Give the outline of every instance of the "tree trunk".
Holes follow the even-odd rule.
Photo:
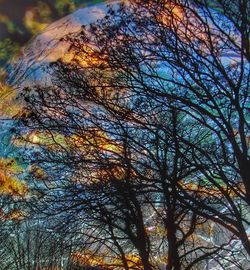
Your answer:
[[[178,246],[176,236],[176,226],[174,220],[174,211],[172,207],[171,209],[169,209],[165,223],[166,228],[167,230],[168,250],[168,259],[166,267],[166,270],[180,270],[180,261],[178,251]]]

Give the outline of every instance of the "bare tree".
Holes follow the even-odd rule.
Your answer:
[[[148,97],[171,100],[177,102],[181,111],[190,119],[190,128],[192,135],[184,136],[177,135],[178,140],[190,148],[188,156],[180,152],[190,167],[195,168],[199,171],[195,178],[189,179],[188,183],[195,186],[182,190],[182,196],[178,199],[186,202],[191,209],[209,219],[213,220],[228,229],[241,240],[248,254],[250,252],[247,232],[249,225],[248,209],[249,205],[249,120],[248,116],[249,108],[247,101],[249,100],[249,55],[248,51],[249,25],[249,3],[245,1],[237,1],[232,4],[227,1],[214,1],[212,5],[209,1],[150,1],[146,2],[136,1],[127,5],[122,5],[118,11],[111,10],[108,16],[99,25],[95,25],[90,29],[91,35],[84,33],[70,39],[77,44],[84,38],[96,48],[107,61],[106,70],[113,70],[113,76],[109,81],[110,85],[118,91],[123,88],[132,89],[136,93],[147,93]],[[76,52],[80,47],[74,44],[71,51]],[[105,69],[105,64],[100,66]]]
[[[110,12],[103,20],[77,34],[64,38],[71,44],[69,53],[73,55],[71,64],[67,64],[62,60],[52,65],[53,87],[24,89],[23,93],[27,109],[22,119],[25,128],[29,128],[30,136],[22,136],[27,142],[27,147],[39,146],[31,151],[28,158],[43,170],[46,177],[36,185],[38,210],[48,215],[55,214],[62,226],[72,230],[72,224],[78,224],[84,241],[94,253],[104,254],[109,251],[112,258],[109,263],[117,264],[116,258],[120,258],[120,264],[126,269],[151,269],[162,267],[159,263],[162,258],[166,269],[192,269],[197,266],[201,269],[210,261],[212,266],[219,264],[227,270],[228,264],[243,270],[250,252],[250,243],[248,238],[249,220],[248,212],[249,200],[248,166],[249,162],[249,121],[247,117],[249,93],[249,61],[247,35],[249,35],[248,3],[243,0],[231,5],[228,1],[215,1],[212,6],[205,1],[134,1]],[[134,260],[129,261],[128,254],[139,257],[138,266]],[[239,240],[244,245],[244,251],[238,247]],[[236,14],[240,15],[240,21],[235,19]],[[221,240],[215,241],[219,234]]]

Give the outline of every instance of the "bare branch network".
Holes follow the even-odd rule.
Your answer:
[[[18,118],[23,131],[19,133],[14,143],[25,148],[25,159],[32,165],[28,179],[32,196],[29,201],[32,216],[43,220],[43,225],[59,234],[65,234],[69,238],[73,263],[61,269],[72,269],[90,266],[105,269],[164,269],[168,270],[221,269],[237,269],[246,270],[250,264],[250,217],[249,213],[250,195],[250,163],[249,152],[250,132],[249,95],[250,73],[250,3],[246,0],[191,0],[154,0],[146,1],[136,0],[114,5],[103,19],[82,28],[80,32],[65,36],[62,41],[70,44],[67,54],[48,67],[52,83],[46,86],[37,85],[20,89],[20,97],[24,102],[24,110]],[[16,268],[21,269],[39,269],[35,268]]]

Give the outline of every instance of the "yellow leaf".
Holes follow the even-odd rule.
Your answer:
[[[13,159],[6,159],[0,158],[0,194],[5,194],[13,196],[20,196],[22,197],[26,195],[28,190],[27,185],[21,181],[17,178],[18,174],[23,171]]]
[[[23,105],[21,102],[16,99],[17,98],[17,94],[15,90],[6,84],[0,83],[0,116],[5,117],[10,117],[10,118],[18,114],[22,111]]]

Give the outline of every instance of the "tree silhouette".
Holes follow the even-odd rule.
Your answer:
[[[142,91],[150,96],[172,100],[180,104],[180,109],[193,121],[193,136],[187,137],[178,136],[178,140],[192,148],[191,159],[187,160],[191,167],[197,168],[201,174],[195,179],[207,190],[203,193],[210,192],[212,197],[201,198],[196,192],[192,195],[186,191],[184,197],[189,196],[190,208],[194,202],[207,218],[217,218],[216,222],[220,223],[241,239],[249,254],[249,241],[246,232],[249,222],[245,212],[249,204],[249,152],[249,125],[247,100],[249,99],[249,51],[248,47],[249,35],[249,3],[245,1],[236,1],[233,5],[226,1],[214,1],[213,5],[207,1],[193,1],[192,3],[179,1],[153,1],[145,2],[138,1],[129,5],[123,5],[117,12],[112,11],[98,27],[94,26],[91,29],[93,43],[107,59],[109,69],[118,70],[117,77],[113,77],[110,84],[117,89],[126,86],[133,89],[138,93]],[[192,140],[200,136],[200,144]],[[82,39],[80,34],[76,39]]]
[[[81,231],[83,241],[93,253],[107,258],[101,264],[111,267],[117,266],[127,269],[157,269],[163,266],[167,269],[193,269],[197,267],[220,265],[226,269],[230,264],[239,269],[244,269],[250,250],[250,242],[248,238],[249,218],[249,121],[248,117],[249,83],[249,24],[248,17],[249,7],[247,1],[237,1],[233,4],[223,0],[211,3],[204,1],[132,1],[110,11],[104,19],[79,33],[68,35],[65,39],[70,45],[71,63],[66,63],[62,60],[51,65],[53,85],[43,88],[23,89],[22,95],[26,103],[26,110],[21,120],[29,135],[24,135],[22,139],[27,142],[29,160],[42,169],[46,177],[41,182],[34,181],[37,194],[36,208],[49,216],[57,215],[64,228],[72,231],[74,226]],[[237,248],[240,240],[244,248]],[[240,19],[236,21],[236,13]]]

